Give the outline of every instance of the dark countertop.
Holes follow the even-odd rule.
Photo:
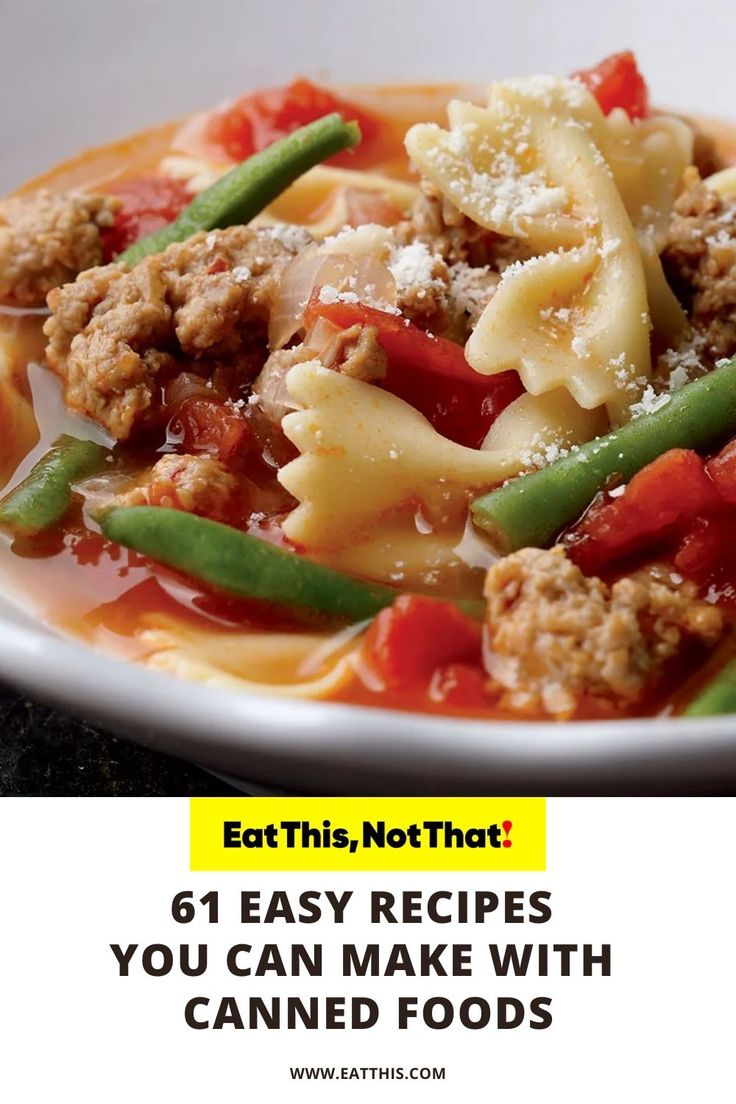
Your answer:
[[[223,796],[236,793],[231,787],[195,766],[115,737],[62,713],[24,698],[0,684],[0,796]]]

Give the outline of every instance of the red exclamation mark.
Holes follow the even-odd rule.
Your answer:
[[[512,842],[508,837],[512,826],[512,822],[507,820],[502,822],[502,827],[505,834],[507,838],[502,841],[502,845],[504,848],[508,848],[512,846]]]

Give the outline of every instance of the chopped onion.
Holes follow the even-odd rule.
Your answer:
[[[299,253],[286,268],[272,306],[269,325],[269,345],[272,351],[283,348],[299,329],[306,304],[309,300],[318,273],[325,259],[319,252],[319,245],[312,243]]]
[[[212,379],[207,379],[194,373],[183,371],[166,385],[164,393],[164,402],[169,413],[176,413],[189,398],[203,398],[213,401],[224,401],[227,397],[227,393],[216,387]]]
[[[253,394],[257,396],[261,408],[271,422],[278,425],[284,415],[297,408],[288,391],[286,384],[286,376],[290,366],[278,364],[278,357],[268,361],[254,383]]]
[[[326,351],[329,345],[334,344],[337,335],[341,332],[339,328],[324,318],[317,318],[306,332],[304,340],[305,347],[320,361],[325,368],[334,366],[326,358]]]
[[[394,279],[382,258],[386,255],[386,229],[382,227],[363,227],[354,232],[353,251],[349,251],[352,235],[347,233],[320,245],[313,243],[299,253],[286,269],[272,308],[269,330],[269,345],[272,350],[283,348],[303,326],[304,311],[315,288],[327,286],[336,288],[339,293],[349,293],[365,304],[389,309],[396,304],[396,287]]]

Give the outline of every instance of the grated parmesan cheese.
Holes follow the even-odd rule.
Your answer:
[[[268,228],[269,235],[292,252],[297,253],[303,249],[311,242],[312,238],[308,231],[304,228],[297,225],[286,223],[278,223]]]
[[[355,292],[347,291],[340,291],[332,285],[323,285],[320,289],[318,298],[320,303],[327,305],[333,304],[339,302],[355,304],[360,303],[360,298]]]
[[[701,359],[706,343],[705,336],[698,334],[693,334],[683,340],[675,347],[666,351],[659,359],[658,364],[659,373],[663,376],[670,392],[674,392],[692,380],[703,374],[703,367]]]
[[[492,297],[499,279],[498,275],[492,272],[489,265],[472,267],[464,262],[458,262],[449,268],[451,297],[459,310],[469,315],[471,320],[478,318]]]
[[[579,451],[578,446],[574,445],[567,447],[562,443],[549,440],[543,437],[539,433],[535,433],[531,440],[528,448],[523,450],[519,455],[520,462],[526,471],[542,468],[572,453]],[[523,470],[520,475],[527,474]]]
[[[604,241],[598,249],[598,253],[601,259],[605,259],[618,250],[621,244],[620,238],[611,238]]]
[[[582,358],[588,358],[590,354],[588,347],[587,342],[583,337],[576,335],[572,341],[572,351],[578,356]]]
[[[438,265],[445,266],[441,255],[431,253],[425,243],[416,241],[408,245],[395,247],[391,252],[388,267],[395,280],[398,293],[403,294],[424,290],[443,290],[446,284],[441,278],[435,275]]]
[[[483,223],[490,226],[508,225],[515,233],[522,234],[522,221],[537,218],[545,218],[561,214],[567,206],[568,196],[565,188],[559,185],[550,185],[538,169],[523,170],[517,159],[520,146],[524,146],[522,128],[514,127],[515,155],[506,150],[496,151],[488,171],[478,171],[464,133],[456,128],[449,132],[444,149],[439,144],[428,156],[447,170],[453,170],[454,178],[448,186],[458,202],[473,205],[480,213]]]
[[[631,418],[633,419],[646,414],[652,414],[657,412],[669,403],[671,397],[669,393],[656,394],[651,384],[648,384],[645,389],[639,402],[632,404],[630,410]]]

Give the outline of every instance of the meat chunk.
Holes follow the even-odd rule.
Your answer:
[[[409,218],[397,224],[395,234],[397,242],[404,245],[416,242],[425,243],[433,254],[439,254],[449,266],[461,262],[476,267],[488,265],[501,270],[512,262],[529,256],[529,249],[517,239],[503,237],[478,225],[460,211],[428,181],[422,180],[422,193],[415,205]]]
[[[688,309],[695,332],[702,338],[702,353],[710,362],[736,354],[736,198],[723,198],[703,184],[696,169],[691,167],[686,171],[684,190],[675,202],[663,259],[667,275]]]
[[[500,274],[488,265],[472,266],[464,261],[457,261],[448,266],[440,252],[431,252],[430,247],[422,241],[416,240],[410,244],[396,247],[393,251],[389,266],[396,282],[397,305],[403,315],[422,328],[435,334],[448,336],[460,342],[465,341],[500,282]]]
[[[374,383],[385,378],[387,369],[387,357],[379,341],[376,327],[357,324],[335,334],[319,353],[319,358],[324,366],[334,369],[340,373],[365,382]]]
[[[240,494],[240,485],[237,477],[214,458],[205,456],[167,454],[158,460],[147,475],[144,481],[116,498],[115,506],[132,506],[151,505],[182,510],[217,520],[224,520],[230,516]]]
[[[102,244],[100,228],[112,226],[119,201],[111,197],[91,195],[56,194],[43,190],[28,198],[11,198],[0,202],[0,301],[7,301],[21,307],[44,306],[48,292],[75,278],[81,271],[100,264],[102,259]]]
[[[567,557],[562,546],[546,550],[527,548],[504,558],[490,568],[485,585],[487,604],[487,633],[485,660],[488,673],[511,707],[532,711],[541,709],[560,718],[573,714],[583,696],[592,696],[623,703],[636,700],[651,677],[672,657],[689,637],[712,644],[723,630],[723,617],[717,608],[697,599],[691,583],[677,589],[647,574],[621,579],[610,587],[598,578],[586,577]]]
[[[48,340],[46,354],[49,365],[64,380],[66,405],[102,423],[116,439],[128,439],[138,428],[146,428],[160,416],[162,383],[194,362],[200,374],[226,362],[244,382],[253,376],[265,359],[267,326],[270,310],[281,276],[294,253],[268,230],[237,226],[225,230],[199,234],[156,255],[149,256],[132,268],[118,262],[82,273],[76,281],[50,293],[48,302],[53,314],[43,327]]]
[[[366,382],[376,383],[385,377],[387,368],[386,355],[378,340],[378,333],[375,327],[356,324],[344,330],[331,333],[319,347],[311,347],[306,343],[272,352],[252,386],[252,393],[265,417],[276,427],[280,427],[283,416],[296,408],[288,393],[285,377],[294,365],[317,358],[324,366]],[[329,331],[334,328],[326,324]]]
[[[436,334],[444,332],[448,328],[450,279],[448,267],[440,252],[432,252],[425,242],[417,240],[394,248],[390,257],[389,268],[396,282],[397,306],[403,315],[417,325]]]
[[[405,254],[405,260],[399,267],[397,278],[398,305],[404,315],[423,328],[464,343],[496,289],[500,280],[500,275],[508,265],[531,255],[527,246],[518,239],[502,237],[474,223],[428,182],[422,181],[422,193],[409,217],[395,227],[395,238],[399,245],[394,254]],[[421,272],[422,278],[411,283],[411,271]]]

